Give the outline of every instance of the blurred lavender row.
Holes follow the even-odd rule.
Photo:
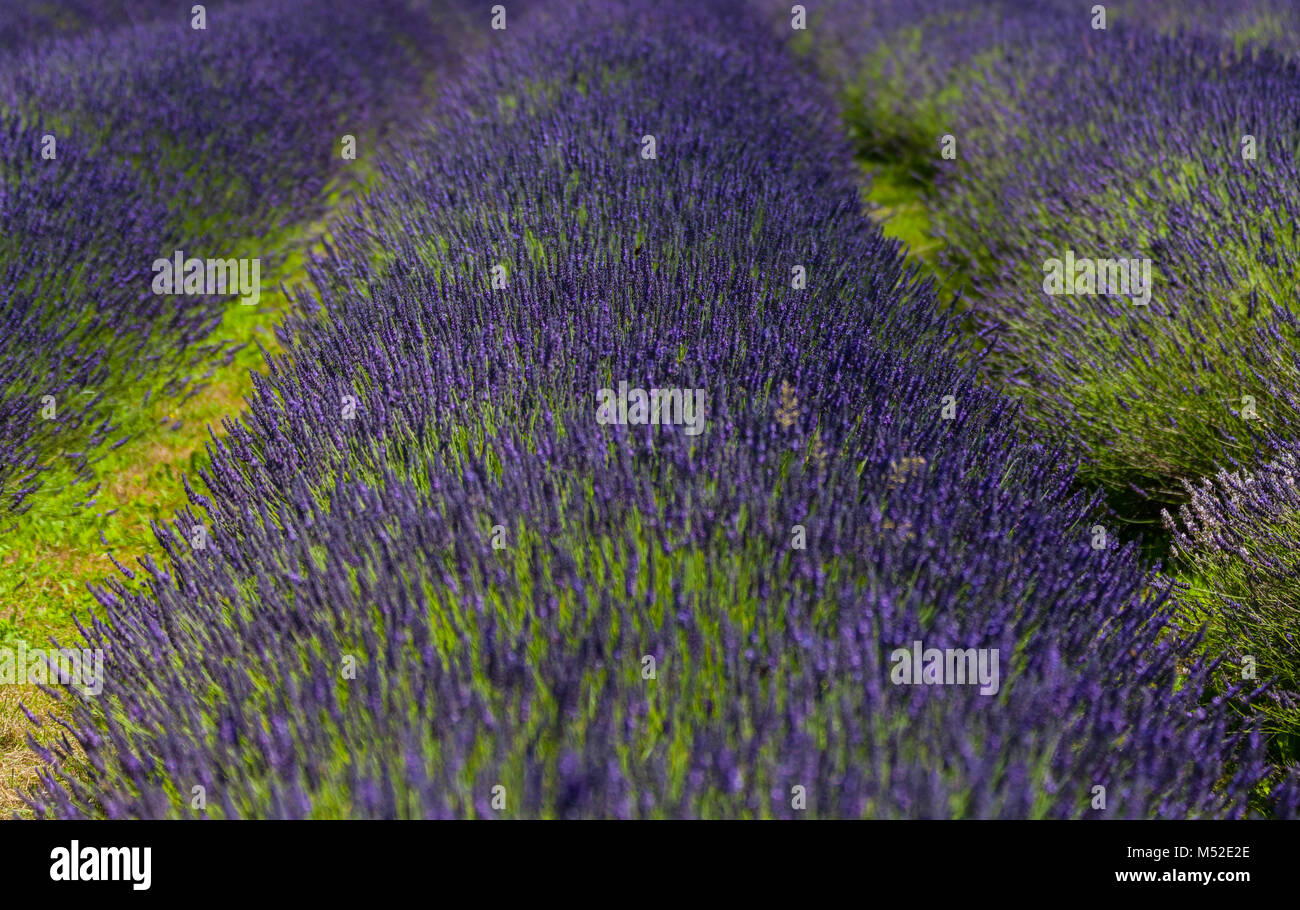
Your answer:
[[[191,6],[171,0],[7,0],[4,10],[0,12],[0,53],[43,44],[88,31],[109,31],[126,25],[146,23],[169,15],[183,19],[188,16]],[[204,5],[217,9],[226,4],[218,0]]]

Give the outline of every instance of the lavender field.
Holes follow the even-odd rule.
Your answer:
[[[1300,10],[1284,0],[1079,3],[1066,0],[684,0],[73,2],[10,0],[0,12],[0,812],[19,818],[635,818],[1076,819],[1293,818],[1300,812],[1300,166]]]

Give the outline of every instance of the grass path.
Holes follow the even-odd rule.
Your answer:
[[[880,226],[885,235],[905,243],[909,258],[931,265],[942,243],[931,235],[931,220],[925,200],[927,186],[908,171],[904,165],[891,161],[860,159],[859,163],[868,181],[863,190],[869,213]]]

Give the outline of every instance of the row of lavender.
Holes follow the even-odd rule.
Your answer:
[[[538,13],[527,29],[506,30],[394,164],[315,275],[319,289],[285,330],[291,356],[271,361],[248,414],[217,443],[192,509],[159,534],[169,562],[145,566],[146,595],[114,585],[86,640],[108,656],[103,693],[91,701],[63,692],[74,720],[32,805],[40,814],[106,816],[1241,816],[1269,792],[1278,815],[1296,812],[1296,783],[1270,781],[1258,736],[1205,696],[1208,672],[1169,627],[1169,596],[1152,590],[1133,550],[1097,534],[1060,458],[1014,439],[1014,409],[975,384],[954,343],[955,320],[860,212],[852,165],[832,109],[742,4],[637,3]],[[981,674],[960,681],[903,664],[912,649],[973,649]],[[611,402],[651,389],[679,391],[653,425]]]
[[[132,24],[144,24],[169,14],[180,15],[191,9],[191,5],[175,0],[10,0],[0,14],[0,54],[13,49],[40,44],[57,37],[66,37],[92,30],[105,31]],[[218,6],[221,0],[203,6]]]
[[[1300,68],[1295,61],[1300,14],[1291,3],[1190,0],[1169,4],[1111,3],[1102,15],[1087,5],[1059,2],[985,4],[959,0],[875,4],[867,14],[855,2],[823,5],[808,47],[838,86],[868,150],[910,144],[935,174],[929,209],[944,246],[938,266],[967,276],[965,303],[986,347],[985,374],[1023,399],[1037,433],[1077,455],[1085,482],[1103,484],[1131,517],[1166,522],[1174,532],[1179,567],[1192,588],[1186,598],[1193,620],[1208,623],[1212,651],[1228,656],[1234,679],[1247,667],[1279,682],[1264,714],[1283,756],[1300,757],[1300,592],[1296,583],[1300,517],[1293,479],[1300,398],[1300,233]],[[1116,290],[1102,287],[1098,271],[1108,259],[1128,265]]]
[[[159,296],[152,264],[181,250],[188,257],[249,260],[258,259],[260,275],[272,275],[277,232],[313,220],[329,180],[343,169],[343,135],[357,136],[363,159],[376,132],[422,92],[432,62],[454,61],[453,43],[447,40],[453,4],[433,12],[393,0],[338,5],[320,0],[276,0],[215,5],[201,22],[179,7],[145,25],[117,27],[13,50],[0,59],[0,515],[27,509],[44,470],[63,456],[84,476],[96,449],[116,437],[114,416],[130,405],[118,400],[128,387],[179,393],[201,379],[205,364],[230,353],[229,344],[211,340],[225,305],[206,283],[192,296]]]

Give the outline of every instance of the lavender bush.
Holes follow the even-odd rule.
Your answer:
[[[1129,516],[1155,522],[1159,505],[1182,502],[1182,480],[1209,475],[1218,467],[1267,459],[1266,438],[1286,419],[1281,404],[1289,369],[1281,360],[1293,345],[1295,185],[1296,66],[1285,58],[1292,14],[1260,4],[1236,13],[1223,3],[1109,4],[1106,29],[1093,29],[1094,13],[1070,3],[974,4],[960,0],[932,0],[857,10],[854,4],[832,4],[804,44],[838,89],[846,117],[866,155],[903,154],[925,178],[931,220],[941,245],[939,268],[963,276],[972,329],[990,347],[984,374],[1024,399],[1035,433],[1067,448],[1082,460],[1082,478],[1138,500],[1125,506]],[[1044,287],[1045,263],[1068,252],[1082,258],[1150,260],[1153,279],[1150,304],[1137,308],[1127,296],[1054,296]],[[942,135],[955,138],[956,158],[941,158]],[[1174,17],[1189,28],[1170,36]],[[1276,50],[1246,40],[1276,40]]]
[[[1205,476],[1221,465],[1257,463],[1266,456],[1265,437],[1288,418],[1281,399],[1291,370],[1281,360],[1294,345],[1297,184],[1293,153],[1300,136],[1265,124],[1291,122],[1285,111],[1300,103],[1294,66],[1272,55],[1238,56],[1207,39],[1177,39],[1115,28],[1090,38],[1097,50],[1034,88],[1035,104],[990,117],[988,129],[974,128],[964,150],[966,165],[946,171],[937,220],[944,228],[946,261],[977,273],[970,297],[979,329],[992,345],[987,367],[1023,397],[1041,432],[1069,446],[1086,460],[1084,477],[1161,502],[1181,501],[1181,479]],[[1150,262],[1149,304],[1135,306],[1134,295],[1052,296],[1044,264],[1068,254],[1095,259],[1124,258]]]
[[[80,434],[84,451],[95,448],[113,429],[95,416],[103,395],[84,396],[82,391],[102,384],[109,372],[110,349],[100,340],[116,327],[137,334],[129,316],[139,310],[144,319],[160,317],[149,291],[148,252],[159,249],[168,239],[161,227],[166,217],[165,205],[152,199],[138,174],[127,166],[89,153],[77,139],[65,136],[57,168],[38,157],[45,130],[4,114],[0,119],[0,286],[0,495],[0,512],[19,511],[35,488],[35,476],[59,441]],[[80,471],[85,471],[85,452],[73,455]],[[103,310],[83,306],[86,300],[103,300]]]

